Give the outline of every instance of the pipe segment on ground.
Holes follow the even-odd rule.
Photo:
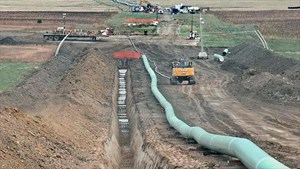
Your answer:
[[[157,78],[148,61],[147,57],[144,55],[142,55],[142,59],[145,67],[149,74],[151,78],[151,90],[154,95],[159,102],[165,110],[167,120],[171,126],[181,133],[184,137],[188,138],[192,138],[196,140],[198,144],[212,150],[220,153],[225,154],[238,158],[247,168],[252,169],[287,169],[289,168],[272,157],[248,139],[228,136],[218,135],[209,133],[200,127],[191,127],[175,116],[174,110],[172,106],[165,98],[160,92],[157,87]]]
[[[220,62],[223,62],[224,61],[224,57],[218,54],[214,54],[213,57],[214,55],[214,59]]]

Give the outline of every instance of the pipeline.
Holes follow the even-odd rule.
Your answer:
[[[265,45],[265,48],[269,50],[268,44],[267,43],[265,39],[259,30],[257,30],[258,33],[262,39]]]
[[[160,92],[157,87],[157,78],[148,61],[147,57],[144,55],[142,55],[143,63],[151,78],[151,91],[162,106],[165,109],[167,120],[171,126],[177,130],[182,135],[187,138],[192,138],[196,140],[198,144],[214,151],[232,156],[239,158],[242,163],[249,169],[287,169],[289,168],[272,157],[248,139],[228,136],[218,135],[209,133],[200,127],[191,127],[175,116],[174,110],[172,106],[165,98]]]
[[[219,62],[224,62],[224,57],[218,54],[214,54],[213,57],[214,55],[214,60],[218,61]]]
[[[57,56],[62,45],[65,40],[70,34],[69,32],[62,40],[59,44],[57,48],[55,54],[55,58]]]
[[[228,49],[224,49],[222,55],[224,56],[228,54],[229,52],[229,50]]]

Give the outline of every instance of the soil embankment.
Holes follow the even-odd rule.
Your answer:
[[[256,99],[282,104],[289,104],[300,105],[300,62],[296,60],[288,58],[284,58],[277,55],[254,44],[250,43],[245,43],[233,48],[232,48],[230,53],[229,58],[221,67],[225,70],[232,72],[237,75],[234,82],[230,86],[231,91],[240,96],[254,97]]]
[[[29,168],[97,168],[116,168],[119,162],[118,145],[117,135],[113,134],[118,132],[117,122],[112,120],[116,110],[113,105],[116,100],[116,88],[114,87],[116,67],[113,59],[102,55],[97,49],[83,49],[78,46],[74,48],[73,44],[66,44],[62,50],[62,54],[58,57],[51,60],[46,63],[21,84],[12,93],[3,93],[0,98],[2,110],[0,114],[1,118],[1,134],[0,168],[18,168],[22,167]]]

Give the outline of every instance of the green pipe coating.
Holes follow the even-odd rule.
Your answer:
[[[147,57],[144,55],[142,55],[143,63],[151,78],[151,90],[154,95],[164,109],[166,114],[167,120],[171,126],[181,133],[184,137],[188,138],[192,138],[196,140],[198,144],[214,151],[236,157],[249,169],[287,169],[289,168],[272,157],[248,139],[228,136],[218,135],[209,133],[200,127],[191,127],[175,116],[174,110],[172,106],[165,98],[160,92],[157,87],[157,78],[154,72],[150,66]]]

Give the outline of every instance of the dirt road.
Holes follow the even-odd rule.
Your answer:
[[[3,168],[10,166],[17,168],[23,165],[27,168],[119,168],[121,158],[116,111],[116,98],[118,79],[116,75],[117,69],[117,61],[112,57],[114,52],[133,50],[128,40],[124,38],[105,42],[89,43],[65,43],[62,48],[60,57],[53,58],[45,63],[13,91],[0,94],[0,107],[14,107],[4,109],[0,111],[1,128],[0,133],[0,160]],[[160,90],[173,105],[177,116],[184,121],[192,126],[199,126],[212,133],[248,138],[277,159],[290,167],[298,167],[300,154],[299,146],[300,138],[300,123],[299,106],[297,100],[292,104],[273,99],[266,101],[254,92],[248,92],[248,95],[244,95],[241,78],[233,72],[223,70],[219,64],[211,60],[192,60],[196,69],[196,85],[169,85],[169,79],[158,75],[158,85]],[[198,145],[192,140],[188,140],[179,135],[167,122],[162,108],[152,94],[150,88],[150,79],[141,60],[131,60],[129,65],[128,86],[128,110],[131,122],[131,136],[130,145],[134,152],[133,159],[135,168],[209,168],[224,169],[235,168],[239,169],[246,168],[237,159],[210,151]],[[160,72],[169,76],[171,72],[170,63],[181,56],[189,60],[191,56],[197,56],[199,48],[195,46],[174,45],[180,42],[177,38],[173,44],[163,43],[159,45],[157,39],[148,39],[143,37],[136,42],[145,41],[136,44],[139,50],[156,63]],[[298,91],[297,74],[297,69],[291,69],[286,64],[279,72],[288,72],[281,75],[270,75],[272,71],[268,74],[272,78],[288,79],[289,86]],[[211,54],[221,49],[206,49]],[[262,74],[268,73],[267,68]],[[251,76],[256,79],[261,76]],[[281,89],[285,86],[276,86]],[[298,63],[292,62],[296,67]],[[229,56],[236,60],[235,56]]]
[[[299,106],[290,106],[271,104],[245,97],[246,98],[241,100],[228,91],[228,84],[233,81],[234,74],[221,70],[218,64],[211,60],[204,61],[202,60],[193,60],[196,71],[196,85],[179,85],[173,86],[169,85],[169,79],[159,77],[159,87],[174,106],[177,116],[193,126],[202,126],[205,130],[214,133],[242,137],[247,138],[255,142],[266,151],[283,162],[295,167],[299,162],[300,153],[299,144],[300,140],[299,135]],[[200,49],[193,47],[181,47],[146,45],[140,45],[141,50],[145,52],[149,58],[157,62],[159,70],[166,75],[170,74],[170,64],[172,60],[181,56],[188,58],[187,53],[192,55]]]

